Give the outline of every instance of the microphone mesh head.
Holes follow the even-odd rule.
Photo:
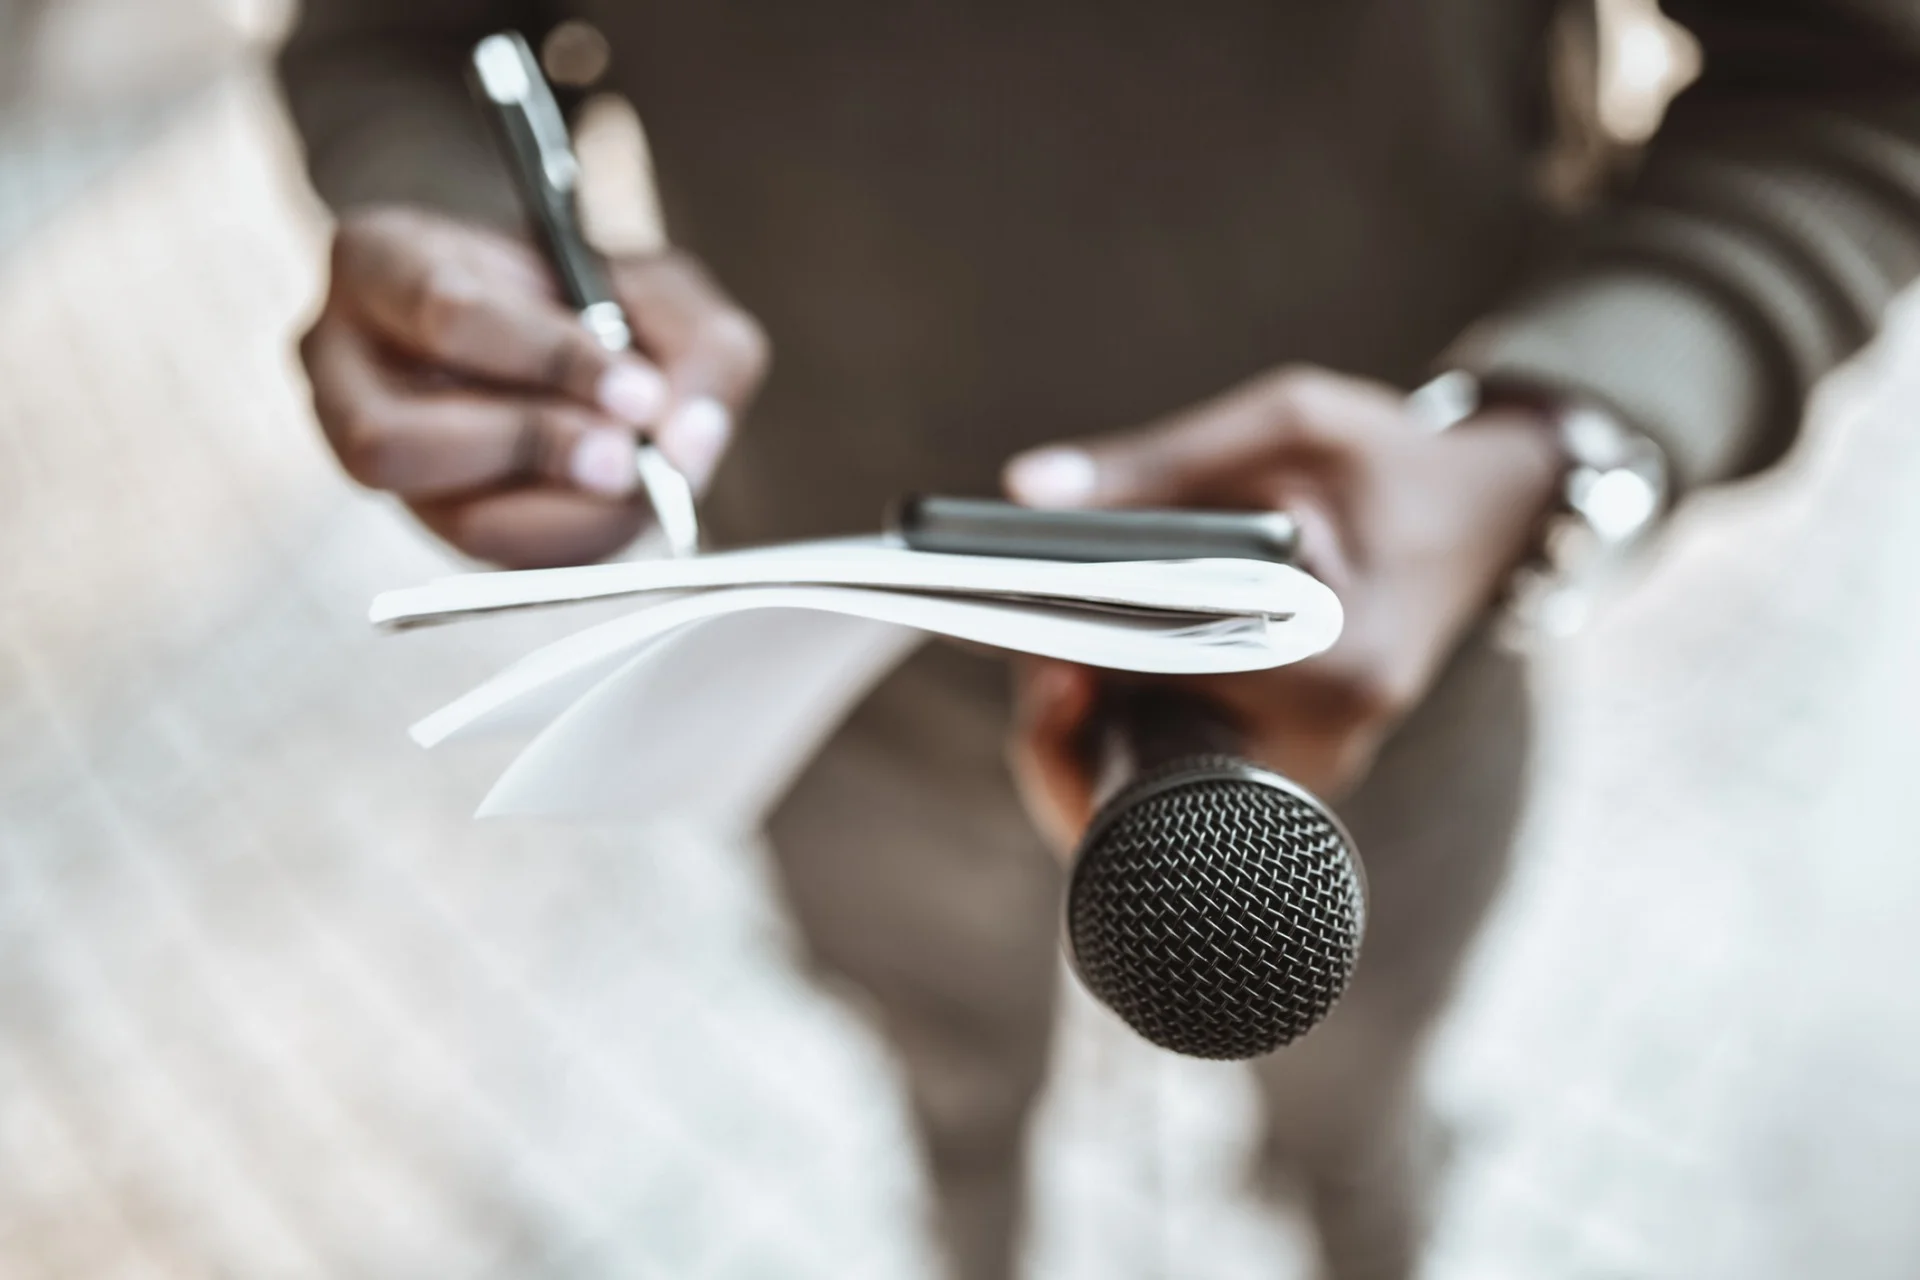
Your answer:
[[[1178,1053],[1212,1059],[1243,1059],[1269,1052],[1299,1037],[1328,1013],[1353,974],[1365,925],[1365,888],[1345,830],[1319,803],[1282,780],[1231,758],[1187,758],[1143,775],[1109,801],[1091,824],[1075,863],[1067,900],[1069,938],[1076,967],[1086,986],[1146,1039]]]

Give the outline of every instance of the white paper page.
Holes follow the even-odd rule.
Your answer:
[[[1300,660],[1329,646],[1339,633],[1339,612],[1320,609],[1282,621],[1258,617],[1135,616],[1061,606],[817,587],[750,587],[678,597],[587,629],[543,647],[413,727],[412,736],[425,747],[496,723],[526,698],[701,619],[745,611],[801,609],[863,617],[999,648],[1107,668],[1164,674],[1203,674],[1262,669]],[[724,719],[729,715],[723,687],[714,687],[709,714]]]
[[[1198,674],[1263,669],[1306,658],[1332,645],[1342,626],[1339,604],[1328,588],[1292,567],[1247,560],[1081,564],[922,554],[863,541],[800,544],[699,558],[453,578],[376,600],[373,619],[391,625],[456,618],[477,612],[623,595],[639,595],[634,612],[548,644],[413,727],[421,744],[516,723],[546,725],[488,795],[480,812],[684,819],[735,826],[756,824],[821,742],[890,666],[927,633],[1105,668],[1165,674]]]
[[[1214,559],[1168,562],[1073,563],[916,552],[871,539],[845,539],[789,544],[680,559],[640,561],[554,569],[462,575],[380,595],[371,607],[370,621],[388,627],[449,620],[470,614],[631,594],[699,590],[713,587],[806,585],[896,588],[959,594],[1049,598],[1191,612],[1284,616],[1324,607],[1331,594],[1311,577],[1289,566],[1244,559]]]
[[[913,628],[854,615],[788,608],[729,613],[695,622],[644,648],[535,738],[503,774],[479,807],[478,816],[537,815],[685,822],[732,829],[756,829],[818,748],[873,686],[926,636]]]

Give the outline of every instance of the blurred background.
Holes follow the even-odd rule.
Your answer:
[[[263,65],[291,7],[273,0],[11,0],[0,9],[0,1277],[928,1276],[921,1187],[895,1082],[859,1007],[800,972],[759,852],[700,834],[469,821],[504,753],[418,753],[404,725],[527,650],[540,619],[379,641],[363,621],[372,594],[447,570],[452,560],[388,503],[345,482],[312,427],[291,344],[317,299],[326,233]],[[1779,473],[1694,504],[1634,590],[1540,665],[1548,728],[1526,857],[1431,1066],[1453,1141],[1433,1277],[1910,1277],[1920,1255],[1920,816],[1906,791],[1920,751],[1920,319],[1906,303],[1882,342],[1823,389],[1802,447]],[[1048,1278],[1304,1275],[1296,1227],[1245,1187],[1252,1094],[1240,1070],[1151,1052],[1075,994],[1040,1128],[1031,1274]],[[1645,4],[1605,6],[1597,148],[1644,138],[1693,55]],[[602,177],[595,221],[605,239],[651,238],[632,114],[597,102],[582,147]]]

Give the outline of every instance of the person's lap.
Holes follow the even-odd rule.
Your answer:
[[[959,1275],[970,1280],[1007,1275],[1024,1186],[1021,1164],[1026,1122],[1044,1078],[1056,997],[1060,870],[1012,799],[1001,754],[1006,712],[1004,676],[994,663],[950,648],[928,648],[915,656],[877,690],[819,756],[769,825],[779,877],[809,952],[825,977],[849,984],[868,1002],[900,1063],[924,1147],[941,1228]]]

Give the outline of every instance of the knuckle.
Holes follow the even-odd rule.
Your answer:
[[[397,460],[396,439],[386,424],[373,418],[362,409],[347,409],[338,416],[337,451],[343,467],[353,479],[371,488],[389,488],[396,480]]]
[[[363,207],[344,212],[336,225],[334,244],[337,249],[352,249],[363,247],[368,241],[379,237],[390,223],[390,210],[377,207]]]
[[[469,272],[450,264],[435,264],[423,273],[408,309],[409,322],[421,343],[433,354],[442,355],[457,346],[477,307],[479,294],[475,282]]]
[[[541,364],[540,377],[543,385],[555,388],[566,388],[594,381],[607,363],[607,352],[582,329],[564,331],[556,337]]]
[[[1310,366],[1286,365],[1268,376],[1261,388],[1261,394],[1274,414],[1292,430],[1308,438],[1321,438],[1329,433],[1338,417],[1330,403],[1328,379],[1323,372]]]
[[[1259,473],[1248,487],[1250,496],[1261,509],[1279,512],[1289,512],[1290,504],[1298,492],[1293,476],[1285,472],[1270,472]]]
[[[314,376],[309,379],[311,405],[315,416],[329,441],[337,447],[349,437],[351,428],[357,424],[356,415],[343,391],[331,380],[322,376]]]
[[[705,273],[699,261],[689,253],[680,247],[669,245],[642,259],[641,263],[643,267],[661,272],[704,281]]]
[[[357,223],[343,221],[336,229],[329,249],[329,274],[336,281],[349,274],[358,256],[363,250],[364,229]]]
[[[1305,366],[1294,364],[1285,364],[1266,374],[1259,384],[1261,394],[1272,403],[1283,406],[1291,403],[1303,382],[1310,378],[1310,370]]]
[[[771,344],[763,327],[747,313],[736,308],[726,308],[715,313],[705,322],[703,337],[720,358],[750,381],[757,381],[764,373],[771,359]]]
[[[488,522],[480,518],[480,503],[454,503],[446,505],[435,504],[429,524],[436,534],[461,551],[473,557],[509,568],[525,567],[510,562],[510,557],[501,553],[512,548],[511,539],[503,539],[493,533]]]
[[[357,209],[344,214],[338,224],[333,238],[331,261],[336,274],[350,274],[386,245],[398,241],[404,242],[410,233],[406,211],[396,207],[379,206]]]
[[[323,328],[327,324],[324,316],[305,328],[296,343],[296,352],[301,364],[308,372],[310,376],[314,373],[318,352],[324,340]]]
[[[1418,682],[1411,673],[1399,667],[1380,663],[1367,663],[1347,673],[1342,691],[1353,717],[1367,723],[1389,723],[1397,720],[1412,710],[1419,696]]]
[[[328,256],[328,275],[333,297],[337,299],[355,292],[366,273],[365,265],[370,253],[364,229],[354,225],[342,224],[336,231]]]
[[[388,204],[374,204],[356,208],[344,214],[339,225],[344,233],[375,235],[392,232],[405,232],[413,230],[419,221],[418,214],[402,205]]]
[[[655,296],[663,290],[683,289],[689,287],[705,289],[704,273],[696,260],[684,251],[670,245],[620,261],[614,268],[616,283],[645,296]]]
[[[530,404],[518,417],[508,468],[510,474],[524,481],[561,471],[564,461],[561,450],[562,437],[566,432],[561,417],[550,409]]]

